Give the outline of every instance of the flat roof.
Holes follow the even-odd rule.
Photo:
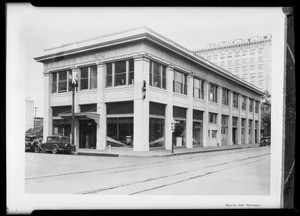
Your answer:
[[[264,93],[255,86],[236,76],[222,68],[203,58],[198,55],[190,50],[180,45],[158,33],[145,26],[141,26],[143,27],[139,27],[117,32],[100,36],[85,40],[83,40],[54,47],[45,49],[44,51],[44,55],[34,58],[37,62],[43,62],[55,58],[74,54],[106,47],[123,43],[145,39],[149,40],[178,54],[200,65],[209,69],[218,74],[239,84],[244,86],[261,95]]]

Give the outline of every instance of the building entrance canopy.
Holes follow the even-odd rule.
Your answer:
[[[74,117],[80,120],[87,119],[91,119],[95,120],[95,121],[98,125],[99,123],[100,114],[99,114],[92,112],[81,112],[79,113],[74,113]],[[63,113],[59,114],[60,117],[64,119],[67,119],[71,121],[72,115],[72,113]]]

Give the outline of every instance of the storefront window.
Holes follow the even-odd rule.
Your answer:
[[[152,147],[164,147],[164,142],[165,138],[164,135],[165,119],[159,118],[150,118],[149,123],[149,146]]]
[[[107,116],[107,145],[109,145],[113,147],[132,147],[134,139],[133,134],[133,101],[128,101],[124,102],[120,102],[108,103],[106,104]],[[118,115],[118,117],[111,116],[111,118],[110,115]]]
[[[66,136],[70,137],[71,131],[71,126],[70,121],[66,120],[53,120],[53,135],[59,135]]]
[[[133,147],[133,117],[119,117],[117,118],[107,118],[107,145],[109,145],[113,147]]]
[[[177,147],[181,146],[185,146],[186,142],[186,108],[179,107],[175,106],[173,106],[173,118],[176,120],[175,127],[173,134],[173,145]]]

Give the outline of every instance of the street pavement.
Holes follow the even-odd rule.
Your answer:
[[[50,153],[26,153],[25,162],[25,193],[52,194],[98,194],[121,195],[269,195],[270,191],[270,147],[267,146],[232,150],[190,154],[167,157],[110,157],[58,154],[54,155]]]

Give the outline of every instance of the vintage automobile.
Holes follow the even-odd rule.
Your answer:
[[[266,146],[272,144],[270,143],[271,137],[267,136],[269,137],[262,137],[260,142],[260,146]]]
[[[38,136],[30,134],[26,134],[25,137],[25,151],[33,151],[35,150],[35,146],[39,144],[40,140],[38,137]]]
[[[47,152],[51,151],[54,155],[55,154],[59,152],[70,153],[71,151],[75,151],[75,145],[71,145],[69,137],[65,136],[54,135],[52,136],[48,136],[46,142],[44,142],[40,144],[35,146],[35,152],[37,153],[41,151]]]

